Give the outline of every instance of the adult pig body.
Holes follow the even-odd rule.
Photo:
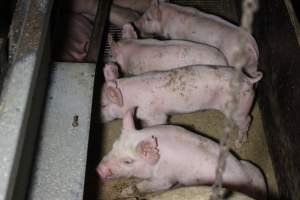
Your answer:
[[[159,3],[155,1],[151,6],[135,24],[141,31],[148,33],[154,33],[163,36],[167,38],[189,40],[209,44],[221,50],[225,55],[228,61],[229,65],[239,68],[244,68],[247,73],[255,75],[257,70],[258,48],[255,39],[245,30],[228,22],[221,18],[213,15],[202,12],[194,8],[181,6],[168,3]]]
[[[90,44],[90,38],[93,28],[92,23],[84,15],[71,13],[69,14],[65,14],[61,24],[60,23],[60,28],[56,34],[61,37],[57,37],[54,48],[55,48],[54,54],[57,60],[62,61],[73,61],[82,62],[86,58]]]
[[[109,18],[110,22],[120,28],[122,28],[123,25],[128,23],[133,22],[140,18],[140,15],[136,12],[135,11],[128,8],[124,8],[113,4],[110,11]]]
[[[139,74],[150,71],[161,71],[195,64],[216,65],[221,65],[226,66],[228,63],[223,53],[216,48],[208,45],[188,41],[176,40],[171,40],[163,41],[152,39],[137,39],[137,37],[129,25],[124,25],[123,30],[123,37],[124,39],[118,42],[112,42],[111,46],[113,58],[117,61],[124,73],[133,74]],[[124,36],[124,32],[127,32],[128,36]],[[127,38],[131,36],[133,38]]]
[[[74,13],[81,14],[83,15],[93,22],[97,12],[98,0],[63,0],[62,3],[63,8],[70,11]]]
[[[255,79],[251,79],[242,74],[240,81],[241,88],[236,94],[236,108],[232,116],[230,111],[227,107],[228,103],[232,101],[233,88],[230,83],[236,74],[238,70],[228,67],[224,67],[193,65],[171,70],[163,72],[150,72],[134,77],[118,79],[114,81],[107,82],[104,86],[102,98],[102,118],[104,122],[112,120],[116,118],[122,118],[127,109],[138,106],[137,115],[146,126],[167,123],[167,115],[186,113],[209,109],[217,109],[224,113],[227,117],[232,118],[239,128],[239,140],[244,142],[246,135],[249,125],[250,120],[249,113],[254,96],[254,92],[252,88],[253,84],[258,81],[261,77]]]
[[[137,184],[138,190],[142,192],[149,192],[165,190],[177,183],[184,185],[210,185],[214,183],[219,152],[220,148],[218,144],[209,139],[186,130],[180,127],[168,125],[160,125],[140,130],[136,130],[132,124],[132,119],[128,119],[127,112],[123,121],[123,129],[119,140],[115,142],[112,151],[106,156],[102,160],[98,168],[99,173],[103,179],[124,176],[132,176],[147,179]],[[226,165],[223,176],[223,183],[225,187],[243,192],[259,199],[263,199],[262,197],[265,192],[265,184],[264,179],[259,169],[245,161],[240,161],[231,154],[229,154],[226,160]],[[125,160],[131,160],[131,164],[121,163]],[[122,193],[130,193],[130,187]]]

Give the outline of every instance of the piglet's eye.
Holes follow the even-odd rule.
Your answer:
[[[133,163],[135,161],[131,159],[127,159],[123,161],[123,163],[128,165]]]

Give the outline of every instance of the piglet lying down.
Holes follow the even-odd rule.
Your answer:
[[[250,120],[249,112],[251,108],[254,96],[253,84],[262,79],[262,74],[257,72],[258,76],[254,78],[248,77],[242,73],[239,80],[240,90],[234,93],[231,84],[231,80],[240,72],[236,68],[217,66],[193,65],[162,72],[150,72],[137,76],[125,78],[117,79],[118,75],[113,64],[107,64],[104,68],[104,72],[106,80],[102,91],[101,104],[101,116],[103,123],[118,118],[122,118],[124,114],[129,108],[138,107],[137,112],[137,116],[142,122],[143,126],[148,126],[160,124],[166,124],[168,115],[188,113],[210,109],[215,109],[223,112],[225,116],[233,120],[239,129],[239,137],[236,144],[238,145],[246,141]],[[236,100],[233,114],[227,106],[233,101],[233,92]]]
[[[210,185],[214,183],[215,177],[215,173],[219,152],[219,145],[211,140],[207,138],[197,135],[178,126],[166,125],[159,125],[139,130],[135,129],[133,118],[133,108],[124,115],[122,132],[120,138],[113,143],[113,148],[102,160],[96,169],[103,180],[121,177],[136,177],[145,179],[136,185],[138,192],[149,192],[160,191],[168,189],[175,184],[186,185]],[[266,191],[266,185],[262,174],[258,168],[246,161],[240,161],[231,154],[229,154],[226,161],[226,167],[223,176],[223,185],[230,189],[239,191],[257,199],[263,199]],[[122,195],[129,195],[134,191],[133,186],[122,190]]]
[[[162,71],[195,64],[216,65],[229,65],[223,53],[215,47],[199,43],[177,40],[170,40],[162,41],[154,39],[138,39],[137,34],[134,29],[130,24],[124,24],[122,31],[122,37],[123,39],[117,42],[113,41],[111,35],[109,38],[112,54],[112,58],[119,64],[123,73],[137,75],[145,72],[154,71]]]

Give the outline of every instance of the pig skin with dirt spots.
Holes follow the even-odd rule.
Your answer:
[[[166,190],[178,183],[185,186],[192,185],[212,185],[215,179],[215,175],[220,147],[217,143],[209,139],[191,132],[181,127],[170,125],[159,125],[139,130],[135,129],[133,118],[133,108],[124,115],[122,132],[119,138],[114,142],[112,150],[103,158],[97,168],[98,173],[103,180],[112,179],[122,177],[136,177],[144,179],[134,187],[130,186],[122,191],[122,196],[132,195],[133,192],[137,190],[142,193]],[[226,165],[223,176],[223,185],[227,188],[241,192],[258,199],[265,199],[266,187],[263,175],[259,169],[249,162],[245,161],[240,161],[229,152],[226,161]]]
[[[148,126],[167,123],[168,115],[188,113],[210,109],[215,109],[220,111],[228,118],[232,119],[239,128],[238,138],[237,142],[241,144],[245,142],[247,138],[247,133],[251,119],[250,112],[254,97],[253,84],[259,81],[262,77],[262,72],[257,78],[250,78],[242,73],[239,80],[240,86],[240,91],[234,93],[231,83],[236,76],[239,70],[226,66],[215,66],[195,65],[159,72],[148,72],[138,76],[116,79],[118,75],[115,64],[109,64],[104,67],[104,75],[110,77],[105,77],[106,81],[102,89],[101,100],[101,118],[104,123],[118,118],[122,118],[125,112],[132,107],[138,107],[137,112],[137,116],[141,121],[143,126]],[[230,103],[236,98],[236,108],[232,114],[228,107],[228,103]],[[232,94],[235,94],[234,99]]]
[[[141,31],[147,33],[156,34],[166,38],[188,40],[208,44],[221,50],[227,58],[229,65],[242,69],[253,77],[256,75],[259,52],[256,41],[249,32],[225,20],[220,17],[202,12],[194,8],[181,6],[169,3],[160,3],[156,0],[153,0],[150,7],[139,20],[135,22],[135,26]]]
[[[176,40],[172,40],[162,41],[154,39],[137,39],[137,35],[133,27],[129,24],[124,24],[122,31],[122,40],[115,42],[109,36],[109,41],[113,58],[119,65],[121,67],[121,71],[126,74],[133,74],[135,75],[151,71],[161,71],[195,64],[216,65],[221,65],[226,66],[228,63],[223,53],[216,48],[208,45],[188,41]]]

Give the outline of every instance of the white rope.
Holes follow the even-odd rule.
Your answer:
[[[259,7],[259,1],[257,0],[244,0],[242,6],[242,11],[243,11],[241,19],[241,27],[248,31],[250,33],[252,33],[252,25],[254,17],[254,14],[258,11]]]
[[[218,160],[218,164],[216,170],[216,177],[214,185],[212,187],[212,193],[209,200],[223,200],[222,194],[223,174],[225,170],[226,164],[226,159],[229,153],[228,140],[230,135],[233,131],[234,124],[232,120],[225,120],[224,129],[224,134],[220,141],[220,151]],[[250,34],[252,31],[252,24],[254,17],[255,12],[259,9],[258,0],[244,0],[242,6],[242,12],[243,10],[241,21],[241,27],[248,31]],[[231,96],[232,96],[232,100],[227,104],[227,109],[229,109],[229,116],[232,116],[233,112],[238,108],[236,108],[237,102],[237,97],[240,90],[240,77],[242,72],[239,69],[236,74],[230,83],[231,88],[233,88]]]

